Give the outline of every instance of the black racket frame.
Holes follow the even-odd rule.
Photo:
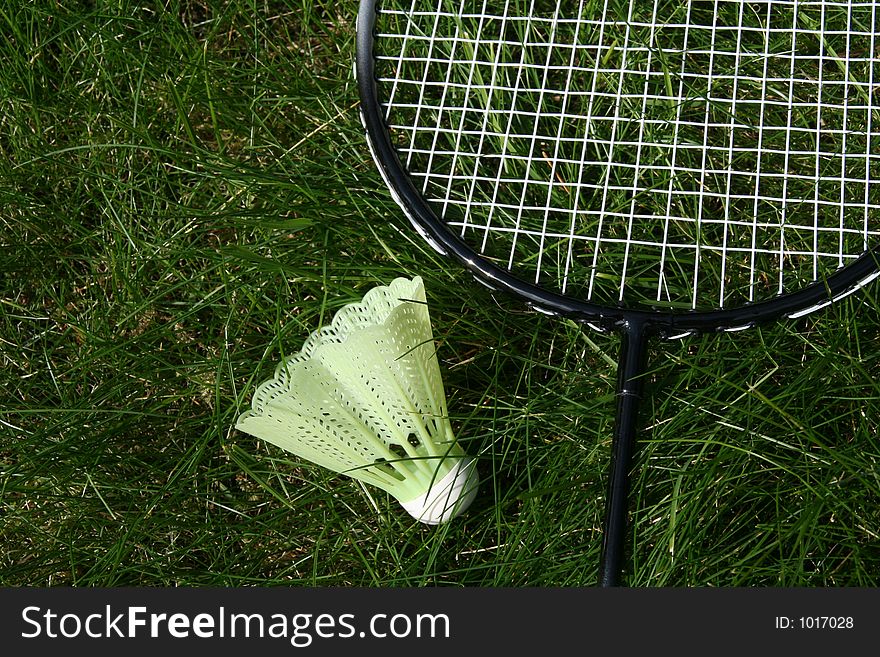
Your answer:
[[[643,394],[648,342],[651,336],[677,338],[696,333],[735,331],[823,308],[857,290],[880,272],[880,246],[876,246],[823,280],[771,299],[735,307],[707,311],[634,308],[602,305],[560,294],[523,280],[486,259],[451,231],[414,185],[393,146],[381,103],[375,70],[374,39],[376,8],[381,0],[361,0],[358,17],[355,72],[361,102],[360,111],[372,155],[388,187],[414,227],[435,250],[460,262],[482,283],[492,289],[516,295],[537,310],[587,324],[598,330],[620,332],[622,337],[618,363],[617,404],[599,579],[600,586],[620,585],[624,554],[629,484],[638,427],[638,406]]]

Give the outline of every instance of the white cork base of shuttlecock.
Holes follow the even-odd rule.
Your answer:
[[[473,501],[476,495],[479,481],[475,459],[467,457],[459,460],[446,476],[435,482],[429,491],[415,499],[400,503],[408,513],[421,522],[431,525],[436,525],[451,520],[465,511]]]

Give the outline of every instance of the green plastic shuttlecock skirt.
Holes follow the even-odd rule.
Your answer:
[[[445,395],[436,354],[423,282],[419,279],[398,278],[389,285],[370,289],[361,302],[340,308],[331,323],[310,335],[300,352],[278,365],[274,377],[257,387],[250,410],[238,418],[237,428],[319,465],[383,489],[395,497],[412,516],[428,524],[446,522],[466,509],[475,497],[478,479],[475,463],[457,444],[448,418]]]

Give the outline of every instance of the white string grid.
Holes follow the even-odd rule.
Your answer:
[[[449,227],[487,258],[548,289],[606,304],[711,309],[764,300],[820,280],[859,256],[877,240],[880,187],[871,184],[880,172],[876,113],[880,62],[876,32],[880,2],[836,0],[701,0],[581,0],[558,4],[539,0],[451,1],[382,1],[376,24],[377,74],[392,138],[415,183]]]

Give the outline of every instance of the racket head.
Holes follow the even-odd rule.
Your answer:
[[[870,184],[878,165],[874,88],[880,81],[880,64],[873,54],[851,54],[866,46],[875,53],[873,30],[880,20],[878,7],[847,2],[802,3],[844,11],[845,30],[835,30],[824,14],[801,16],[813,29],[793,29],[791,56],[774,54],[792,73],[774,84],[789,89],[788,99],[776,100],[757,76],[735,76],[711,98],[711,74],[694,68],[714,56],[740,65],[770,54],[775,7],[789,8],[800,21],[792,2],[758,2],[757,27],[743,28],[747,2],[703,2],[716,17],[720,6],[738,8],[738,17],[724,24],[696,20],[689,8],[684,21],[658,24],[658,2],[646,20],[633,19],[634,0],[613,2],[628,13],[626,21],[586,18],[584,2],[564,16],[556,3],[504,2],[505,13],[490,16],[485,9],[464,14],[465,3],[436,1],[432,10],[422,3],[361,0],[358,21],[356,72],[363,120],[371,152],[393,196],[420,234],[437,250],[463,263],[484,285],[520,296],[535,308],[609,328],[633,321],[653,325],[669,337],[695,331],[736,330],[775,318],[803,316],[848,295],[878,277],[877,227],[871,216],[880,206],[880,191]],[[658,249],[667,253],[650,266],[658,299],[630,295],[626,258],[645,262]],[[615,94],[596,92],[597,80],[607,72],[618,81],[617,96],[642,107],[635,117],[621,118],[620,103],[598,107]],[[606,256],[611,267],[622,267],[620,294],[595,294],[594,282]],[[688,31],[714,40],[725,32],[728,46],[715,55],[701,50],[692,63],[686,43]],[[661,297],[671,267],[694,267],[694,278],[675,299]],[[826,72],[830,96],[809,78],[805,65],[828,71],[842,42],[848,55],[838,76]],[[726,299],[724,272],[750,260],[749,284]],[[720,282],[698,290],[701,257],[722,261]],[[681,244],[665,237],[677,221],[699,234],[692,244]],[[759,125],[738,123],[737,104],[762,110]],[[704,172],[688,171],[691,188],[675,179],[695,151]],[[645,138],[644,125],[671,128],[671,143]],[[548,276],[545,243],[557,239],[557,274]],[[670,206],[697,197],[696,217],[677,216]],[[584,249],[588,266],[580,268],[582,286],[567,285],[576,276],[574,249]],[[565,197],[564,203],[530,204],[536,192]],[[498,188],[513,187],[521,202],[497,202]],[[619,138],[624,126],[642,125],[638,141]],[[702,99],[702,117],[685,119],[688,104]],[[812,183],[816,194],[795,207],[797,194]],[[634,171],[625,185],[610,185],[611,175]],[[608,188],[632,199],[622,212]],[[599,233],[580,232],[584,217],[599,225]],[[765,249],[757,242],[778,229],[778,241]],[[664,240],[637,239],[635,232],[662,232]],[[746,233],[752,248],[734,246],[736,232]],[[775,224],[758,218],[757,207],[780,217]],[[639,176],[659,172],[666,189]],[[795,37],[819,50],[800,55]],[[639,162],[666,156],[667,162],[654,169]],[[501,256],[486,248],[489,238],[504,245]],[[813,221],[790,218],[804,208],[813,213]],[[670,32],[674,46],[661,47],[659,33]],[[499,221],[496,206],[517,216]],[[784,262],[800,262],[800,272],[786,271]],[[787,138],[784,153],[768,145]],[[636,81],[642,94],[622,93]],[[701,146],[693,137],[702,128],[707,134]],[[509,80],[523,69],[530,81]],[[604,146],[605,160],[587,151]],[[704,194],[709,169],[715,187]],[[499,171],[493,181],[480,163]],[[740,193],[743,182],[754,189],[752,196]],[[597,171],[600,182],[591,182],[585,172]],[[527,172],[513,182],[507,171]],[[736,27],[751,39],[732,37]],[[657,198],[666,199],[666,208],[658,210]],[[522,250],[528,240],[540,248]],[[516,61],[517,47],[528,60]],[[692,283],[693,303],[685,303]],[[547,230],[551,223],[570,229]],[[705,164],[720,157],[723,166]],[[729,125],[712,118],[729,116]]]

